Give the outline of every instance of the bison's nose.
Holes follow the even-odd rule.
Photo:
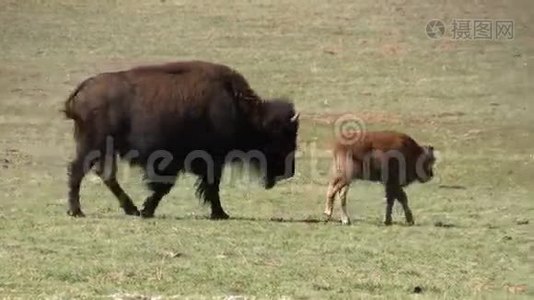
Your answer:
[[[266,189],[270,189],[274,187],[276,183],[276,180],[271,178],[265,178],[264,185],[264,186]]]

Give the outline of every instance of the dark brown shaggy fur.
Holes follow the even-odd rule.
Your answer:
[[[251,151],[258,151],[266,159],[266,166],[261,170],[267,189],[275,185],[276,181],[293,176],[298,118],[292,103],[284,100],[262,100],[251,88],[243,76],[236,71],[224,65],[200,61],[187,61],[158,65],[137,67],[126,71],[99,74],[84,81],[74,90],[65,102],[65,115],[74,122],[77,147],[76,158],[71,162],[69,170],[69,215],[83,216],[79,201],[79,190],[82,179],[92,166],[110,190],[118,199],[126,214],[152,217],[161,198],[170,191],[180,171],[193,173],[199,177],[197,194],[212,206],[212,218],[228,218],[219,201],[219,185],[223,167],[229,154],[239,150],[244,156]],[[148,186],[154,193],[145,200],[143,211],[139,212],[128,195],[122,190],[115,177],[117,155],[143,168]],[[194,153],[206,154],[209,158],[202,156],[188,161]],[[160,157],[153,156],[163,151],[168,155]],[[167,161],[169,155],[173,158]]]

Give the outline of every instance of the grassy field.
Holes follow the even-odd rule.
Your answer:
[[[262,298],[311,299],[397,298],[436,299],[476,299],[534,298],[534,278],[534,101],[534,4],[531,0],[373,1],[277,1],[204,1],[170,0],[132,1],[0,0],[0,298],[97,298],[140,299],[144,297],[208,298],[235,295]],[[283,95],[292,98],[303,115],[299,137],[300,154],[296,176],[267,192],[254,182],[227,181],[222,188],[223,205],[233,218],[227,221],[208,221],[209,210],[194,198],[193,178],[185,175],[160,206],[155,219],[147,220],[123,216],[114,198],[94,176],[87,177],[82,190],[82,206],[88,218],[71,220],[66,214],[66,164],[73,155],[72,124],[58,112],[67,95],[79,81],[95,73],[150,63],[195,58],[230,64],[244,74],[258,93],[266,97]],[[342,113],[352,113],[364,121],[368,129],[395,129],[407,132],[422,142],[433,144],[440,153],[434,181],[409,187],[407,191],[417,226],[405,227],[402,211],[396,206],[393,226],[382,225],[385,205],[381,186],[357,182],[350,191],[348,204],[354,223],[346,228],[335,221],[324,225],[321,221],[329,160],[326,151],[327,140],[333,136],[333,121]],[[424,28],[430,19],[441,19],[449,26],[453,19],[513,19],[515,32],[514,40],[452,41],[450,26],[442,39],[428,39]],[[120,180],[139,206],[147,194],[137,170],[121,167]],[[419,296],[412,293],[417,286],[423,290]]]

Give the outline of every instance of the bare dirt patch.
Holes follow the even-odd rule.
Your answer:
[[[27,165],[31,163],[31,156],[20,151],[16,149],[6,149],[2,152],[0,152],[0,169],[7,169],[12,168],[18,165]]]
[[[339,119],[347,115],[351,115],[351,117],[359,120],[366,124],[386,124],[390,125],[407,124],[422,124],[434,126],[441,124],[458,122],[458,119],[467,115],[463,112],[448,112],[423,116],[410,116],[380,111],[362,111],[358,112],[334,113],[304,113],[301,118],[305,120],[309,120],[321,124],[328,125],[332,125]]]
[[[307,113],[302,116],[303,120],[304,119],[310,120],[317,123],[328,125],[334,124],[338,119],[348,114],[352,115],[355,118],[359,119],[365,123],[370,124],[399,124],[408,122],[409,123],[421,123],[429,121],[424,118],[407,117],[387,112],[362,112],[354,113],[350,113]]]
[[[448,52],[455,51],[458,47],[458,42],[451,40],[446,39],[442,39],[442,40],[436,42],[433,46],[434,49],[440,51],[444,52]]]
[[[401,43],[386,43],[382,45],[381,44],[380,49],[381,53],[386,57],[393,57],[393,58],[402,56],[406,55],[407,51],[406,49],[407,47]]]
[[[99,72],[111,72],[116,71],[127,70],[136,67],[146,65],[155,65],[159,64],[168,63],[169,61],[176,60],[171,58],[167,59],[161,58],[162,57],[156,58],[151,58],[151,57],[135,59],[129,58],[120,58],[114,57],[116,58],[106,59],[94,64],[94,68]]]

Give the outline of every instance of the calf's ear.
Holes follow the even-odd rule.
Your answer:
[[[427,150],[428,155],[432,158],[435,158],[434,147],[430,145],[428,145],[425,147]]]

